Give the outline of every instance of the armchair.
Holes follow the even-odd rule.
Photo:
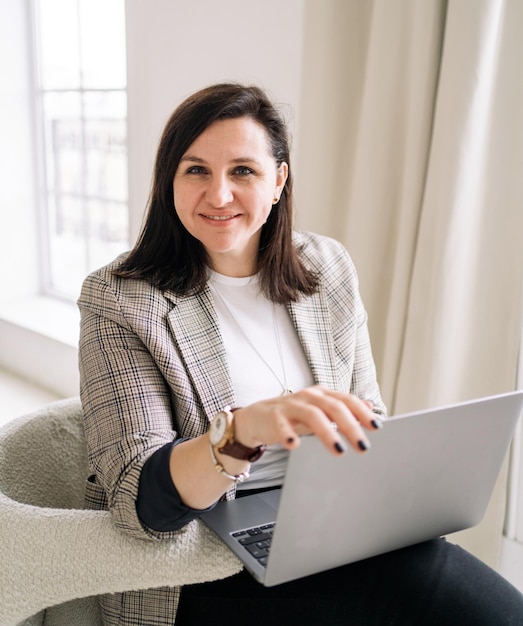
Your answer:
[[[174,541],[156,542],[127,537],[113,526],[108,511],[82,510],[86,477],[88,473],[81,405],[77,397],[56,402],[42,409],[14,420],[0,429],[0,623],[4,626],[19,624],[26,626],[99,626],[101,621],[96,600],[98,594],[171,585],[181,585],[223,578],[241,571],[241,563],[198,519],[188,524]]]

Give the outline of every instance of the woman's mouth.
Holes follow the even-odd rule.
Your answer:
[[[208,215],[202,214],[204,218],[215,221],[227,221],[235,218],[238,215],[226,215],[228,216],[222,215]]]

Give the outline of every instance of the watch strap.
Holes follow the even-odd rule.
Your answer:
[[[247,461],[252,463],[260,458],[268,447],[264,444],[263,444],[253,448],[244,445],[232,438],[226,441],[224,445],[218,448],[218,452],[237,459]]]
[[[249,472],[243,472],[237,475],[234,475],[227,472],[223,466],[218,460],[215,454],[214,449],[212,445],[209,446],[210,450],[211,458],[214,464],[216,471],[220,474],[237,483],[241,483],[249,478]]]
[[[234,418],[234,412],[242,407],[233,407],[227,406],[221,411],[228,416],[229,426],[225,437],[216,447],[219,452],[236,459],[251,462],[258,460],[263,454],[268,447],[264,444],[254,447],[249,447],[242,444],[235,439]]]

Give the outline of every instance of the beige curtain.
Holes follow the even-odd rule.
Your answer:
[[[523,19],[523,1],[515,0],[330,0],[321,3],[311,0],[306,4],[305,69],[297,162],[299,226],[340,238],[348,247],[358,267],[382,390],[392,414],[515,389],[521,321],[523,250],[523,42],[519,32]],[[496,566],[504,512],[504,473],[483,524],[456,539],[492,565]]]

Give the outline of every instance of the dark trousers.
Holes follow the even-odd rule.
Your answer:
[[[464,550],[441,538],[277,586],[268,588],[258,584],[246,571],[225,580],[183,587],[176,626],[277,626],[281,625],[370,626],[414,625],[419,626],[492,626],[523,625],[523,595],[490,568]]]

